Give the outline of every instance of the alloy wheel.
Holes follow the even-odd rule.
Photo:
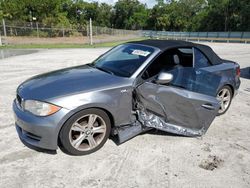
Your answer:
[[[219,114],[223,114],[228,108],[230,104],[231,100],[231,93],[228,88],[224,87],[226,88],[221,89],[218,93],[217,95],[217,99],[220,101],[220,105],[221,105],[219,110],[218,112]]]
[[[86,151],[91,150],[97,147],[103,140],[104,139],[107,127],[105,122],[101,116],[94,114],[88,114],[83,116],[78,119],[73,123],[69,132],[69,140],[71,145],[76,149],[80,151]]]

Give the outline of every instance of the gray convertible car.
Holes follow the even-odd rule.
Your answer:
[[[101,148],[111,135],[117,138],[118,142],[122,143],[135,136],[151,129],[156,129],[184,136],[200,136],[205,133],[216,116],[223,114],[227,111],[240,85],[240,67],[236,62],[220,59],[209,46],[182,41],[160,40],[145,40],[126,43],[116,46],[89,64],[64,69],[36,76],[22,83],[17,89],[17,96],[13,103],[16,128],[21,140],[29,145],[50,150],[55,150],[59,147],[68,154],[77,155],[89,154]]]

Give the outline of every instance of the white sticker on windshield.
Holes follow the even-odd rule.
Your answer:
[[[144,56],[145,57],[149,55],[150,53],[151,52],[140,50],[133,50],[132,54],[135,55]]]

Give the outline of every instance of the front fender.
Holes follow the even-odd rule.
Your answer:
[[[131,119],[132,101],[132,89],[127,87],[126,88],[122,88],[109,90],[100,91],[96,91],[85,93],[78,94],[69,96],[65,96],[57,99],[50,100],[49,102],[67,109],[70,110],[69,115],[66,115],[70,117],[77,112],[78,112],[84,109],[91,108],[99,108],[103,109],[107,111],[113,116],[114,124],[115,125],[129,124]],[[128,92],[121,92],[121,90],[125,90]]]

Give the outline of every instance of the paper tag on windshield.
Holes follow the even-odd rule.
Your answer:
[[[140,50],[133,50],[132,54],[135,55],[144,56],[145,57],[149,55],[150,53],[151,52]]]

